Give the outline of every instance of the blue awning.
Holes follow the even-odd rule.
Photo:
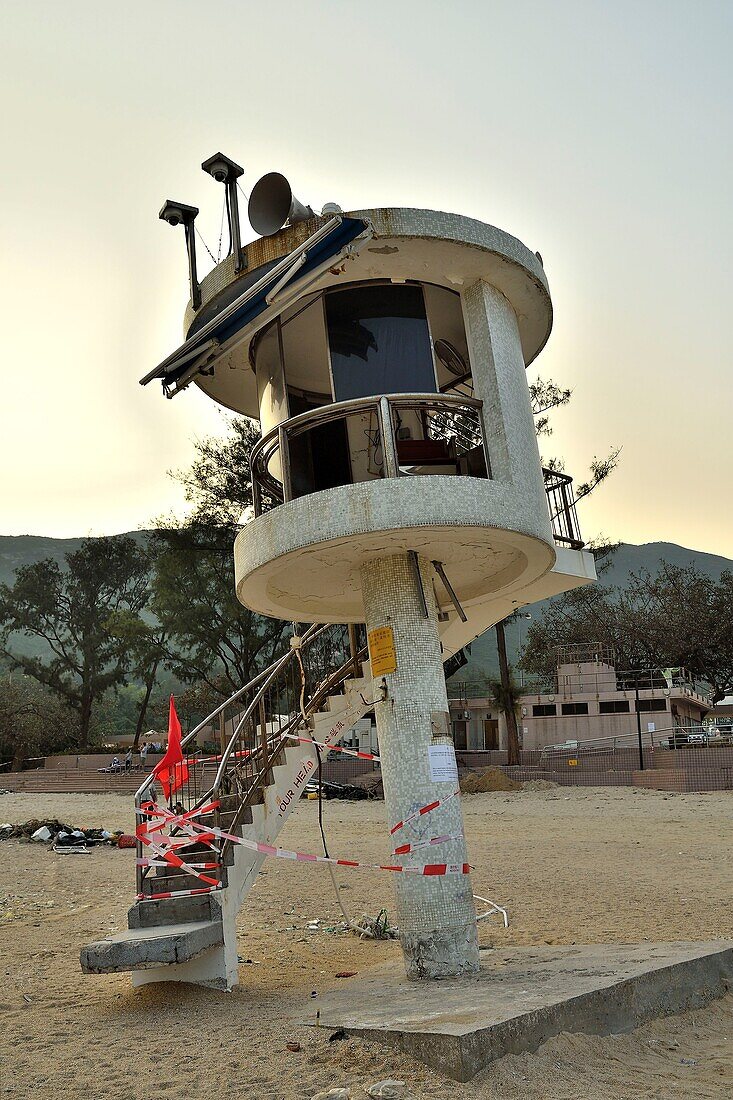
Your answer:
[[[266,276],[242,292],[240,296],[185,341],[186,342],[141,380],[142,386],[158,377],[166,388],[172,385],[188,370],[199,354],[203,355],[210,346],[223,345],[257,318],[267,307],[267,296],[283,277],[283,270],[296,262],[303,252],[307,258],[287,287],[296,287],[299,281],[326,261],[340,252],[368,227],[361,219],[342,217],[331,231],[311,246],[306,241],[289,256],[277,262]]]

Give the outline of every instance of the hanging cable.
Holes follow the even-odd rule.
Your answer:
[[[209,248],[207,244],[199,230],[197,226],[193,225],[196,233],[214,264],[218,263],[212,252]]]
[[[224,197],[222,204],[219,239],[218,243],[217,260],[216,262],[219,263],[221,258],[221,251],[223,235],[224,217],[225,216],[227,192],[225,188]]]
[[[227,256],[231,255],[233,249],[232,216],[228,188],[225,188],[225,204],[227,216],[228,233],[229,241],[228,245]]]
[[[323,822],[322,796],[323,788],[323,775],[321,749],[311,734],[311,741],[315,750],[318,762],[318,818],[324,853],[327,858],[329,855]],[[291,640],[291,646],[295,651],[300,670],[301,682],[300,696],[299,700],[301,716],[305,729],[310,730],[305,707],[306,678],[301,651],[301,639],[296,634]],[[347,924],[351,927],[352,921],[343,904],[332,864],[328,864],[328,868],[340,910]]]

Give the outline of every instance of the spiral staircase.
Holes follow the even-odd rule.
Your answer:
[[[218,707],[183,740],[187,778],[176,794],[178,818],[190,814],[198,832],[210,828],[230,836],[202,838],[191,829],[169,821],[168,835],[181,837],[175,860],[150,858],[141,836],[161,812],[152,802],[149,776],[134,796],[137,825],[136,902],[128,911],[128,930],[82,948],[81,969],[90,974],[131,971],[134,986],[159,981],[186,981],[230,990],[238,981],[235,919],[267,855],[230,838],[272,846],[311,778],[319,773],[321,746],[336,745],[373,706],[379,688],[365,664],[367,648],[355,627],[315,624],[287,652]],[[592,555],[582,552],[567,475],[545,470],[546,489],[556,545],[556,566],[522,590],[491,594],[464,608],[456,601],[441,563],[435,563],[437,590],[441,592],[440,634],[444,662],[519,606],[589,582],[595,577]],[[196,747],[197,734],[217,723],[222,743],[221,755],[207,759]],[[471,433],[469,425],[447,413],[440,426],[444,434]]]
[[[361,662],[366,654],[354,646],[345,660],[344,627],[312,626],[298,644],[219,707],[184,738],[185,783],[175,794],[179,817],[189,813],[197,828],[213,829],[260,844],[273,845],[310,778],[318,774],[320,746],[336,744],[373,705],[371,676],[365,676]],[[134,985],[163,980],[185,981],[228,989],[237,983],[236,917],[267,855],[229,840],[194,839],[176,849],[177,866],[162,860],[146,862],[146,847],[138,837],[159,811],[151,799],[151,782],[148,776],[135,795],[138,836],[136,876],[138,898],[128,913],[128,931],[85,946],[80,954],[84,973],[131,971]],[[215,723],[230,735],[220,757],[206,758],[193,748],[198,732]],[[168,833],[185,837],[185,827],[173,823]]]

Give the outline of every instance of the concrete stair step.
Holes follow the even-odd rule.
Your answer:
[[[190,961],[207,951],[223,944],[223,927],[221,921],[209,920],[174,924],[166,926],[135,928],[119,933],[114,936],[89,944],[82,948],[80,957],[82,972],[90,974],[110,973],[144,969]]]
[[[210,893],[188,897],[174,898],[151,898],[139,901],[128,910],[128,929],[157,927],[176,924],[216,920],[221,919],[221,909],[218,903]]]
[[[163,893],[206,888],[210,884],[177,868],[174,873],[166,873],[159,875],[148,875],[143,881],[143,893],[148,897],[154,897],[159,894]],[[202,871],[208,878],[220,880],[220,875],[215,871]],[[221,868],[221,881],[226,885],[224,881],[224,868]]]

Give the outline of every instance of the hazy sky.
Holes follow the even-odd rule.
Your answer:
[[[156,385],[141,389],[137,380],[180,342],[187,289],[183,236],[157,220],[166,197],[199,205],[202,235],[217,252],[222,190],[200,170],[200,161],[220,148],[245,167],[244,187],[274,168],[290,177],[297,195],[315,207],[334,199],[346,209],[385,205],[434,207],[470,215],[504,228],[543,254],[554,302],[556,328],[532,370],[573,388],[572,405],[555,417],[555,435],[543,450],[564,455],[568,472],[582,477],[592,456],[623,446],[620,470],[581,510],[582,533],[637,542],[667,540],[733,557],[731,302],[733,159],[733,2],[518,0],[348,0],[291,2],[0,0],[2,374],[0,532],[67,536],[135,529],[182,502],[166,472],[191,460],[193,437],[221,429],[217,408],[193,387],[169,403]]]

